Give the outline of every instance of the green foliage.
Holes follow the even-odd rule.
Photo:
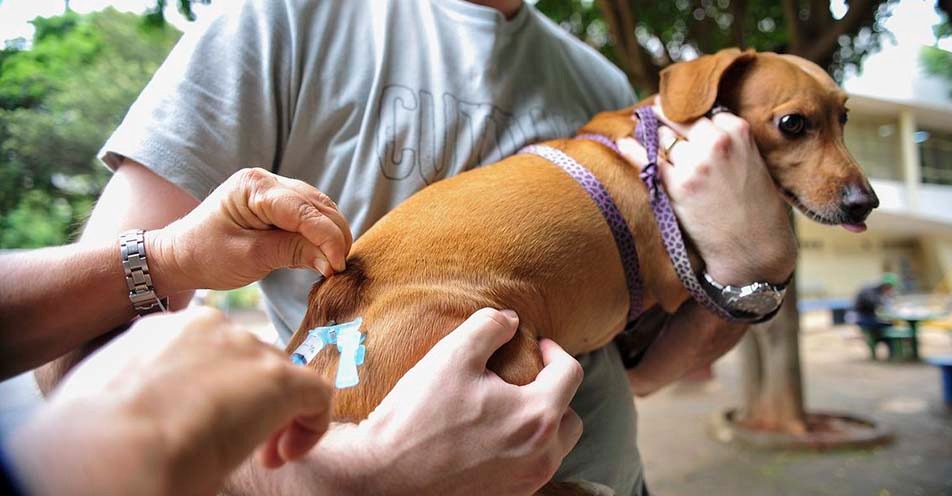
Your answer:
[[[146,24],[154,26],[163,26],[166,22],[164,14],[165,8],[168,4],[168,0],[155,0],[153,7],[150,8],[145,17]],[[196,18],[193,8],[193,4],[209,4],[212,0],[177,0],[177,7],[179,12],[189,21],[194,21]]]
[[[689,59],[701,53],[712,53],[723,48],[735,46],[773,52],[801,54],[827,68],[836,78],[840,78],[848,67],[859,68],[863,58],[877,49],[885,32],[881,22],[889,15],[889,6],[897,0],[873,1],[863,8],[861,18],[849,26],[840,38],[822,39],[823,35],[845,26],[830,15],[828,2],[798,2],[797,19],[786,20],[782,2],[766,0],[680,0],[657,2],[638,0],[538,0],[535,5],[541,11],[626,70],[636,88],[652,91],[658,70],[671,63]],[[631,47],[618,47],[610,26],[616,26],[614,34],[627,24],[617,21],[628,14],[634,26],[635,39],[647,58],[639,67],[631,67],[632,61],[620,60],[621,57],[632,57]],[[794,38],[788,30],[796,30],[797,47],[793,47]]]
[[[7,247],[30,248],[62,244],[67,242],[67,234],[70,229],[75,209],[65,198],[52,199],[47,192],[40,190],[32,190],[25,193],[16,207],[5,216],[0,224],[0,247]],[[29,229],[17,228],[19,226],[29,226]],[[82,205],[78,208],[89,208],[89,205]]]
[[[205,304],[224,310],[255,309],[260,305],[261,299],[261,294],[257,284],[253,284],[232,290],[226,291],[209,291],[205,299]]]
[[[936,46],[931,47],[923,47],[920,56],[920,60],[927,73],[941,77],[950,83],[950,97],[952,97],[952,52],[941,49]],[[949,14],[945,14],[945,20],[933,28],[937,41],[945,38],[952,37],[952,20],[949,19]]]
[[[0,57],[0,248],[22,248],[67,242],[70,229],[85,218],[109,174],[95,159],[99,149],[180,35],[174,28],[145,26],[140,16],[108,9],[84,16],[69,12],[62,16],[35,20],[36,32],[31,49],[25,50],[5,50]]]
[[[539,10],[551,19],[559,23],[562,27],[601,52],[605,56],[617,64],[613,50],[613,46],[608,29],[602,17],[602,13],[592,0],[539,0],[535,5]]]
[[[927,72],[934,75],[941,77],[952,83],[952,52],[946,51],[936,47],[923,47],[921,54],[921,61]],[[952,97],[952,90],[950,90],[950,97]]]

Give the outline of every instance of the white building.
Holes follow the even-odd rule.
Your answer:
[[[870,177],[882,204],[869,218],[867,233],[856,235],[839,228],[818,225],[798,215],[797,226],[801,242],[801,257],[798,280],[801,298],[850,298],[860,285],[873,281],[886,271],[899,273],[907,292],[952,292],[952,95],[952,86],[946,81],[924,74],[919,65],[919,44],[904,46],[888,46],[867,61],[862,76],[848,79],[844,86],[849,93],[850,120],[846,128],[847,146]]]

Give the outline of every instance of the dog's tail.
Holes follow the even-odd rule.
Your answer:
[[[290,354],[301,343],[306,336],[308,330],[321,326],[328,325],[332,322],[341,323],[352,320],[356,310],[360,306],[364,287],[369,282],[363,262],[359,256],[352,256],[347,261],[347,268],[343,271],[333,275],[314,284],[308,296],[308,307],[304,318],[289,342],[286,351]]]

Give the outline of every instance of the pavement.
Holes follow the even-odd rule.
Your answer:
[[[820,316],[812,322],[805,322],[801,334],[801,356],[806,410],[844,412],[872,420],[893,430],[895,442],[881,448],[822,452],[801,452],[760,450],[714,440],[709,429],[714,414],[737,406],[740,395],[738,354],[732,351],[714,366],[714,379],[701,383],[680,383],[636,402],[639,410],[639,439],[649,488],[654,495],[876,495],[952,495],[952,412],[942,405],[939,370],[923,362],[910,364],[871,362],[858,330],[852,326],[832,326]],[[952,332],[926,329],[921,332],[920,351],[923,356],[952,355]]]
[[[866,348],[855,326],[831,326],[825,314],[807,314],[802,322],[801,347],[805,402],[808,410],[847,412],[885,425],[895,432],[895,442],[881,448],[826,452],[789,452],[760,450],[714,440],[709,433],[710,420],[717,413],[736,406],[739,396],[738,356],[733,351],[714,365],[714,378],[706,382],[678,383],[652,396],[637,401],[639,413],[639,442],[652,495],[847,495],[882,496],[903,495],[952,495],[952,412],[942,406],[939,371],[926,363],[901,364],[868,361]],[[29,417],[40,403],[30,374],[0,383],[0,437]],[[921,331],[920,352],[924,356],[952,355],[952,332],[925,328]],[[233,316],[250,324],[266,340],[273,335],[260,314],[237,314]]]

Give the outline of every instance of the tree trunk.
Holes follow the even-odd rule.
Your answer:
[[[797,307],[796,284],[792,281],[779,314],[769,322],[753,326],[740,343],[742,365],[742,387],[744,402],[737,421],[749,429],[802,434],[806,429],[799,355],[799,314]]]

